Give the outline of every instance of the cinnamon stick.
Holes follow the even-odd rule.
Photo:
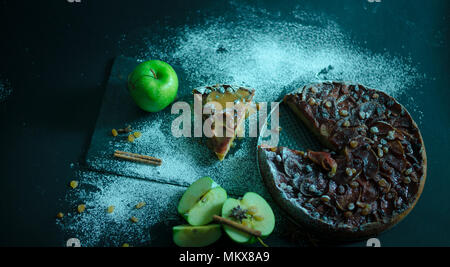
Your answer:
[[[213,215],[213,220],[220,223],[225,224],[236,229],[246,233],[257,237],[261,237],[261,232],[248,227],[241,224],[235,222],[231,220],[221,217],[222,216]]]
[[[156,165],[160,165],[162,164],[162,160],[154,157],[138,154],[129,152],[121,151],[115,151],[114,153],[114,157],[119,158],[126,160],[132,161],[149,164]]]

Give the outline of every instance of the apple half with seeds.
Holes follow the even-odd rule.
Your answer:
[[[199,226],[181,225],[173,227],[173,240],[176,245],[182,247],[202,247],[207,246],[215,242],[220,238],[222,234],[221,225],[217,224],[211,224],[209,225]]]
[[[191,226],[199,226],[209,224],[213,219],[213,215],[220,215],[221,213],[223,204],[227,198],[227,194],[225,190],[216,183],[209,177],[203,177],[191,184],[183,195],[178,206],[178,213],[184,217]]]
[[[222,216],[226,218],[242,224],[250,228],[261,231],[261,236],[266,237],[270,235],[274,229],[275,225],[275,217],[271,208],[264,198],[257,194],[252,192],[248,192],[240,199],[229,198],[225,202],[222,209]],[[228,236],[234,241],[238,243],[253,243],[257,240],[256,237],[226,225],[224,225],[224,229]]]

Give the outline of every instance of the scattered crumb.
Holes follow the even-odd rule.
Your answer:
[[[61,212],[59,212],[56,217],[60,219],[62,219],[64,216],[65,215]]]
[[[82,202],[88,208],[90,212],[65,214],[64,221],[55,219],[56,224],[60,227],[65,236],[65,240],[76,236],[81,242],[83,247],[102,246],[120,247],[124,242],[147,246],[152,244],[153,240],[158,238],[162,229],[170,231],[171,226],[182,224],[182,220],[177,213],[177,205],[180,198],[186,188],[184,187],[158,183],[120,176],[110,175],[93,172],[80,171],[77,178],[84,186],[76,190],[68,190],[65,200],[61,202],[62,208],[69,206],[76,206]],[[136,225],[129,220],[133,216],[146,223]],[[146,205],[139,209],[135,209],[138,202],[152,203],[152,205]],[[105,213],[110,206],[114,207],[113,214]],[[173,241],[167,240],[166,245],[171,245]],[[161,238],[157,244],[161,245]]]
[[[112,129],[112,131],[111,131],[113,136],[115,137],[118,136],[118,133],[116,129]]]
[[[77,209],[78,213],[83,213],[84,212],[86,207],[85,204],[81,204],[77,206]]]
[[[136,223],[140,220],[134,216],[133,216],[129,219],[134,223]]]
[[[135,206],[137,210],[138,209],[139,209],[145,206],[147,204],[144,202],[140,202]]]
[[[107,208],[107,212],[110,213],[114,212],[115,207],[114,206],[110,206]]]
[[[70,182],[70,186],[72,189],[76,189],[74,188],[78,187],[78,181],[73,180],[73,181]]]

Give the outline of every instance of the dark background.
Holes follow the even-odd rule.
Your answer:
[[[43,1],[10,1],[0,0],[0,79],[8,79],[13,90],[12,95],[0,105],[0,202],[1,207],[0,246],[61,246],[63,236],[55,224],[55,215],[66,192],[67,185],[75,173],[70,164],[82,165],[96,121],[109,71],[115,56],[122,54],[135,57],[140,48],[129,44],[140,43],[138,31],[158,22],[163,25],[176,26],[192,22],[194,13],[201,9],[218,15],[228,10],[227,1],[168,0],[160,1],[117,1],[83,0],[79,3],[70,3],[65,0]],[[379,3],[370,3],[366,0],[340,1],[292,1],[278,0],[274,1],[244,1],[259,7],[277,11],[289,10],[298,5],[307,10],[329,15],[360,45],[376,53],[388,52],[399,57],[410,57],[413,65],[427,77],[409,92],[424,115],[421,126],[428,154],[428,177],[424,192],[414,211],[395,230],[383,234],[383,245],[450,245],[449,222],[450,207],[448,191],[450,187],[449,157],[450,109],[447,103],[450,99],[449,86],[449,1],[402,0],[394,1],[383,0]],[[131,36],[123,43],[123,35]]]

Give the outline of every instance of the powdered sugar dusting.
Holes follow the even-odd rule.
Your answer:
[[[248,191],[253,191],[262,194],[266,193],[255,164],[256,159],[255,150],[257,138],[246,138],[235,141],[236,147],[232,148],[224,161],[219,161],[213,152],[209,150],[202,138],[174,137],[171,131],[171,123],[175,117],[165,113],[159,113],[152,120],[132,124],[133,130],[142,132],[142,136],[131,143],[121,139],[111,137],[109,145],[112,149],[126,151],[153,156],[163,160],[162,165],[157,167],[149,165],[117,160],[112,157],[111,150],[106,151],[97,158],[88,163],[96,169],[114,171],[123,175],[179,185],[187,186],[199,178],[205,176],[210,176],[230,193],[241,195]]]
[[[273,101],[279,99],[283,94],[307,83],[324,80],[340,80],[357,82],[384,91],[392,96],[397,97],[413,84],[418,75],[407,59],[390,56],[389,54],[376,54],[361,48],[354,44],[349,36],[344,33],[336,23],[324,16],[314,16],[298,10],[292,11],[291,18],[283,20],[275,14],[240,5],[236,20],[226,16],[210,18],[204,23],[173,29],[174,35],[168,37],[154,36],[146,41],[148,50],[140,54],[141,59],[159,58],[180,66],[186,79],[185,85],[194,87],[203,85],[219,83],[242,84],[256,89],[255,101]],[[333,68],[325,73],[320,72],[329,66]],[[304,21],[309,17],[314,18],[313,23]]]
[[[68,211],[62,220],[58,219],[56,223],[63,228],[67,238],[78,238],[83,246],[120,246],[124,243],[128,243],[133,246],[140,245],[151,245],[153,240],[161,235],[158,225],[162,225],[166,232],[170,232],[171,226],[181,223],[176,211],[178,201],[185,188],[165,184],[151,183],[141,180],[101,174],[93,172],[84,172],[79,174],[80,186],[69,192],[66,197],[70,206]],[[86,211],[80,214],[76,212],[76,208],[78,204],[86,204]],[[147,204],[138,210],[135,206],[141,201]],[[110,213],[106,212],[109,206],[114,206],[114,211]],[[137,218],[138,222],[134,223],[129,219],[133,216]],[[166,240],[167,245],[171,244],[170,240]]]

